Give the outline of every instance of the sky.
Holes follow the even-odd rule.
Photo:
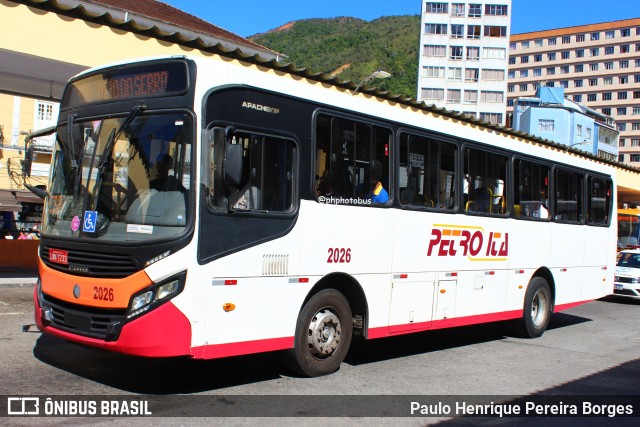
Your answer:
[[[398,15],[416,15],[420,13],[422,0],[328,0],[320,1],[298,0],[160,0],[182,10],[238,35],[246,37],[271,30],[291,21],[312,18],[326,18],[342,16],[356,17],[369,21],[383,16]],[[600,0],[512,0],[512,24],[511,33],[514,34],[640,17],[640,5],[637,0],[610,0],[611,3]]]

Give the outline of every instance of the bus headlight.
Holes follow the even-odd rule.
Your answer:
[[[156,307],[171,299],[180,293],[183,289],[186,276],[186,271],[178,274],[168,279],[144,289],[136,294],[132,296],[127,313],[128,320]]]

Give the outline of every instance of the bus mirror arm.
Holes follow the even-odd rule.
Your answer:
[[[235,128],[231,127],[227,127],[225,130],[225,150],[223,164],[223,168],[224,182],[228,188],[237,188],[240,186],[242,178],[243,160],[243,144],[232,143],[232,138]]]

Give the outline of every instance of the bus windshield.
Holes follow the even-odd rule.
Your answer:
[[[134,109],[129,115],[115,118],[94,119],[89,121],[76,121],[70,115],[65,125],[58,126],[49,187],[49,198],[43,218],[42,234],[71,238],[112,241],[138,241],[176,236],[183,232],[187,224],[189,200],[191,193],[191,115],[181,112],[147,114]]]

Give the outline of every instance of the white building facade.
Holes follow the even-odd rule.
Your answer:
[[[505,121],[509,38],[510,32],[511,0],[494,0],[485,2],[477,1],[468,2],[458,1],[435,2],[427,1],[422,3],[418,90],[417,99],[449,110],[458,111],[488,122],[504,125]]]

